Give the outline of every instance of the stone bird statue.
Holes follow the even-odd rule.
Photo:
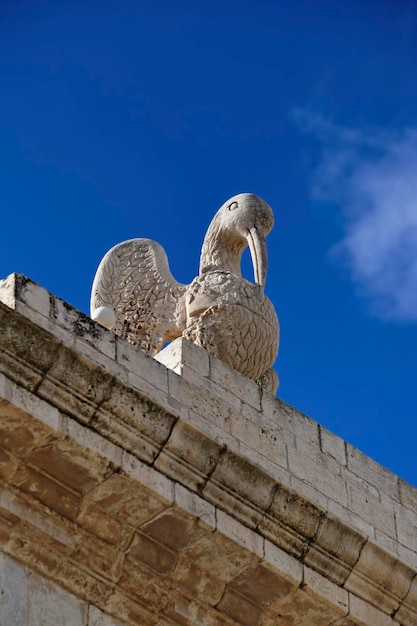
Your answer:
[[[266,237],[273,227],[274,219],[272,211],[268,204],[254,194],[244,193],[230,198],[216,213],[206,233],[201,253],[199,275],[188,285],[177,282],[171,274],[165,251],[157,242],[142,238],[128,240],[113,247],[102,259],[94,279],[91,298],[91,318],[153,356],[158,353],[166,342],[182,336],[207,350],[211,354],[274,393],[278,387],[278,376],[271,367],[277,355],[279,342],[279,323],[274,307],[264,293],[267,268]],[[249,246],[254,268],[255,285],[241,276],[240,264],[242,253]]]

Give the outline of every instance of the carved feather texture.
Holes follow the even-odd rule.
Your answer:
[[[117,245],[106,254],[99,267],[93,285],[91,303],[92,317],[110,329],[105,320],[117,318],[113,330],[116,334],[141,348],[153,356],[160,351],[164,343],[183,335],[232,367],[275,393],[278,383],[277,375],[270,369],[277,355],[279,340],[279,322],[273,305],[264,294],[267,263],[266,237],[272,228],[274,220],[271,208],[255,194],[238,194],[225,203],[214,216],[203,243],[199,274],[189,286],[177,282],[171,274],[165,252],[159,244],[149,239],[133,239]],[[240,266],[242,251],[249,245],[254,267],[255,285],[242,278]],[[102,312],[95,311],[104,306]]]
[[[199,277],[192,282],[187,292],[187,302],[206,302],[211,304],[189,318],[183,336],[204,348],[211,354],[227,363],[245,375],[258,380],[275,359],[278,350],[279,336],[279,327],[277,315],[272,304],[260,288],[233,274],[219,271],[214,271]]]
[[[122,242],[111,249],[101,261],[94,280],[91,299],[91,310],[104,306],[112,308],[116,315],[116,323],[113,329],[117,335],[153,355],[160,351],[165,341],[170,341],[180,336],[185,327],[185,309],[184,296],[187,286],[176,281],[170,271],[165,251],[158,243],[149,239],[139,238]]]

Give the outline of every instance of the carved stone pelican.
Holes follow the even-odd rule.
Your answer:
[[[166,342],[182,336],[202,347],[237,370],[275,393],[278,386],[277,373],[270,369],[277,355],[279,342],[279,323],[274,307],[264,293],[267,268],[266,238],[274,223],[273,213],[268,204],[254,194],[244,193],[232,197],[218,210],[209,227],[204,240],[201,254],[199,275],[188,286],[177,282],[171,274],[164,249],[155,241],[141,238],[128,240],[113,247],[101,261],[94,280],[91,299],[91,317],[95,320],[152,355],[158,353]],[[242,253],[249,246],[254,268],[255,285],[242,277],[240,265]]]

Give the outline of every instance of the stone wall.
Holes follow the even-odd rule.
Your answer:
[[[120,622],[105,614],[96,607],[81,600],[61,587],[35,573],[10,557],[0,554],[0,625],[5,626],[56,626],[64,624],[71,626],[122,626]]]
[[[7,568],[20,573],[26,593],[22,611],[31,611],[32,581],[41,576],[52,597],[78,611],[86,624],[155,624],[326,626],[415,626],[417,622],[417,491],[342,440],[182,338],[168,346],[155,360],[129,345],[26,278],[14,274],[0,283],[0,427],[0,545]],[[0,603],[0,624],[10,624],[7,613]]]

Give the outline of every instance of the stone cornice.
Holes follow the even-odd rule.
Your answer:
[[[8,498],[17,507],[47,507],[79,528],[80,508],[87,511],[85,501],[78,498],[86,483],[65,488],[65,497],[34,505],[25,484],[38,484],[31,474],[43,475],[42,464],[51,472],[51,465],[42,450],[59,450],[79,427],[97,435],[109,444],[114,458],[106,464],[96,461],[97,476],[91,478],[92,468],[85,462],[83,478],[95,487],[108,476],[123,475],[129,458],[156,472],[198,497],[198,502],[208,503],[251,531],[251,542],[260,540],[262,548],[252,550],[258,560],[266,557],[265,545],[274,546],[304,567],[300,581],[288,583],[301,591],[317,573],[330,582],[340,608],[340,625],[377,623],[360,619],[357,597],[378,612],[379,624],[417,625],[417,558],[413,550],[395,540],[378,542],[383,532],[367,532],[336,513],[343,505],[329,506],[332,492],[308,496],[288,479],[284,464],[272,467],[270,458],[255,455],[243,445],[236,428],[251,428],[254,436],[277,436],[267,423],[291,413],[292,420],[305,418],[185,340],[178,340],[160,360],[171,359],[168,367],[119,340],[86,317],[24,278],[15,275],[2,287],[4,304],[0,303],[0,372],[17,388],[57,410],[48,417],[40,412],[36,419],[46,422],[22,453],[13,450],[8,468],[20,457],[26,469],[20,475],[6,474],[12,485]],[[243,581],[236,580],[232,591],[250,603]],[[233,420],[235,438],[223,436],[224,420]],[[297,435],[282,431],[288,456]],[[134,539],[145,553],[151,536],[140,534]],[[397,519],[404,507],[409,518],[417,512],[395,500]],[[168,498],[159,500],[158,513],[173,505]],[[15,400],[4,391],[3,407],[14,405]],[[22,424],[33,411],[28,404],[21,414]],[[24,560],[24,555],[8,546],[10,553]],[[222,623],[216,610],[212,607],[214,623]],[[56,580],[66,578],[56,565]],[[386,480],[398,486],[398,479],[389,475]],[[410,502],[413,492],[402,484]],[[166,546],[165,558],[169,560],[172,548]],[[124,563],[136,558],[134,549]],[[303,448],[295,442],[294,454]],[[360,490],[360,479],[351,483]],[[313,428],[309,420],[304,433]],[[183,525],[187,517],[177,515]],[[17,516],[12,505],[10,515]]]

